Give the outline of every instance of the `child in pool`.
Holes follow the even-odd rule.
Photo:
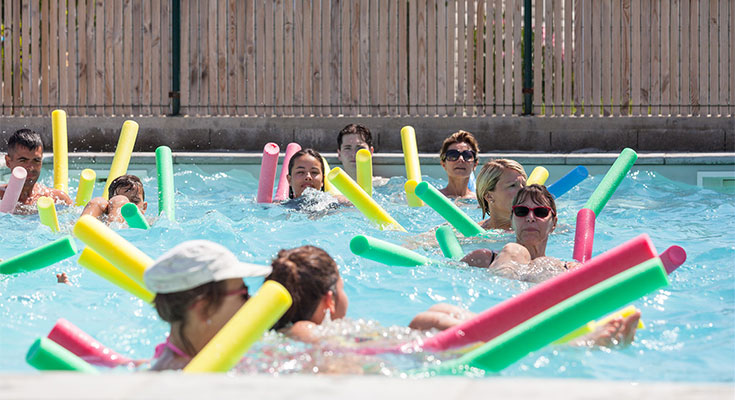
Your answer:
[[[289,185],[289,206],[299,209],[318,211],[337,208],[339,203],[350,203],[344,196],[327,196],[326,202],[319,201],[321,196],[311,196],[301,197],[306,193],[313,190],[324,192],[325,188],[324,182],[326,178],[325,166],[323,157],[315,150],[308,148],[296,152],[289,161],[287,178]],[[316,199],[316,204],[310,204],[315,202]],[[325,200],[322,196],[321,200]]]
[[[97,197],[89,201],[82,212],[82,215],[90,215],[96,218],[107,217],[107,222],[124,222],[121,212],[122,206],[127,203],[134,203],[144,215],[147,208],[147,204],[143,185],[139,177],[132,175],[123,175],[114,179],[111,183],[108,189],[108,195],[109,201],[103,197]]]

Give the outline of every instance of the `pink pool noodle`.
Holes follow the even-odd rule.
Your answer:
[[[670,274],[685,262],[687,256],[685,251],[682,247],[674,245],[668,248],[662,253],[659,256],[668,274]]]
[[[289,143],[287,146],[283,163],[282,162],[281,172],[278,185],[276,190],[275,201],[280,201],[288,199],[289,188],[289,184],[287,179],[289,163],[293,155],[297,152],[301,150],[301,146],[296,143]]]
[[[596,217],[593,210],[586,208],[581,208],[577,214],[573,258],[578,261],[583,263],[589,260],[592,255],[593,243],[595,228],[595,221]]]
[[[273,195],[273,188],[277,167],[280,148],[277,144],[270,142],[265,145],[262,158],[257,196],[257,203],[271,203]]]
[[[59,319],[52,330],[48,333],[48,338],[60,345],[79,357],[91,364],[109,367],[114,367],[134,361],[117,353],[108,348],[65,319]]]
[[[14,168],[4,193],[3,198],[0,202],[0,212],[9,213],[13,211],[18,200],[27,177],[27,172],[24,168],[19,166]]]

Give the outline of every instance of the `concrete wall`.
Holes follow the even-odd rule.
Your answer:
[[[585,151],[618,151],[627,146],[641,152],[735,152],[735,118],[729,117],[510,117],[493,117],[489,118],[467,117],[344,118],[340,117],[256,118],[230,117],[134,117],[141,127],[135,147],[135,151],[152,151],[159,145],[166,144],[176,151],[217,151],[260,152],[266,142],[274,141],[281,146],[293,141],[326,152],[336,151],[336,133],[348,123],[358,123],[367,126],[373,133],[376,150],[382,152],[401,152],[400,131],[401,126],[411,125],[416,129],[419,152],[437,153],[444,138],[460,128],[476,134],[482,152],[504,152],[508,151],[558,153]],[[124,117],[68,117],[69,150],[78,152],[93,151],[114,151]],[[51,148],[51,118],[32,118],[0,117],[0,134],[5,139],[15,130],[27,127],[41,132],[46,148]],[[1,140],[0,150],[5,152],[5,140]]]

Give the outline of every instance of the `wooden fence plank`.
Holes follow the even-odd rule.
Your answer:
[[[49,37],[50,41],[49,48],[49,101],[50,109],[43,113],[47,116],[53,108],[58,108],[59,102],[59,49],[60,45],[58,43],[59,39],[58,18],[59,5],[57,1],[52,1],[49,8]]]
[[[700,115],[700,94],[699,90],[700,86],[700,70],[699,55],[700,51],[699,34],[699,6],[700,0],[691,0],[689,9],[690,39],[690,55],[689,70],[690,74],[689,93],[690,115]]]
[[[294,1],[286,1],[284,11],[284,47],[285,51],[284,58],[284,79],[283,86],[284,92],[283,97],[283,101],[286,106],[282,110],[282,114],[290,116],[294,114],[293,106],[294,102],[294,88],[293,84],[294,72],[294,16],[293,11],[294,5]]]
[[[437,83],[438,79],[437,70],[437,53],[438,49],[437,44],[437,9],[437,0],[427,0],[427,16],[426,18],[427,34],[426,48],[427,52],[427,103],[430,105],[426,111],[428,115],[434,116],[437,112],[436,104],[438,104],[437,97]],[[480,35],[477,40],[481,40]]]
[[[133,56],[132,49],[132,35],[133,31],[132,18],[132,4],[131,0],[123,0],[123,27],[122,25],[123,32],[122,41],[123,39],[122,74],[123,88],[122,101],[125,106],[121,109],[124,115],[132,115],[132,92],[133,88],[132,73]]]
[[[369,49],[368,58],[370,67],[368,71],[369,75],[369,79],[370,107],[369,111],[370,115],[375,116],[379,115],[380,94],[384,83],[380,81],[380,57],[379,34],[380,30],[379,23],[379,1],[375,0],[369,2],[369,16],[366,20],[369,24],[369,44],[368,42]]]
[[[350,115],[356,116],[361,114],[361,107],[359,107],[361,99],[360,90],[361,90],[360,79],[360,55],[361,31],[361,4],[357,2],[353,1],[351,5],[351,10],[350,61],[351,68],[350,75],[350,102],[353,106]],[[400,60],[405,68],[406,63],[405,52],[404,57]],[[405,9],[405,2],[402,7]]]
[[[718,61],[719,51],[718,32],[722,21],[719,17],[719,13],[718,0],[709,0],[709,20],[707,25],[709,29],[709,38],[708,42],[709,46],[709,71],[708,75],[709,80],[708,85],[709,104],[713,105],[708,108],[707,114],[712,115],[719,115],[719,107],[715,106],[720,104],[719,93],[719,76],[718,72],[719,68],[719,59]]]
[[[253,39],[255,46],[255,61],[256,69],[255,74],[251,77],[255,82],[255,99],[253,115],[264,115],[265,93],[266,86],[265,83],[265,75],[266,63],[265,54],[266,50],[265,35],[265,23],[266,15],[264,11],[265,5],[265,0],[256,0],[253,10],[255,17],[255,29]],[[304,79],[308,81],[308,85],[305,89],[306,94],[311,90],[310,79],[307,78],[309,74],[310,66],[308,62],[309,57],[304,64],[303,71],[305,75]],[[310,22],[311,18],[310,7],[307,11],[306,6],[304,10],[310,13],[304,18]],[[305,50],[308,47],[310,53],[310,40],[306,38],[305,43]],[[304,103],[310,105],[310,99],[305,98]],[[310,23],[308,33],[310,38]]]
[[[435,102],[438,106],[435,111],[437,115],[442,116],[446,115],[447,111],[446,102],[448,81],[447,83],[448,62],[447,43],[449,35],[447,28],[447,7],[446,2],[440,1],[431,1],[437,10],[436,18],[437,18],[436,28],[437,39],[436,43],[437,49],[437,64],[436,68],[437,80]]]
[[[321,5],[321,38],[322,42],[321,49],[321,71],[320,78],[321,102],[323,106],[321,109],[321,115],[332,115],[331,102],[331,58],[332,48],[331,44],[332,40],[331,17],[331,6],[330,1],[324,0]]]
[[[483,0],[485,3],[485,60],[485,64],[484,68],[485,74],[484,80],[485,84],[485,102],[486,106],[484,112],[486,116],[494,115],[495,91],[495,78],[493,74],[494,55],[493,51],[494,37],[493,23],[494,19],[494,5],[491,0]]]
[[[78,74],[78,54],[77,45],[78,41],[77,36],[77,5],[75,1],[68,1],[67,41],[68,61],[67,78],[69,82],[68,87],[69,92],[67,96],[68,102],[75,107],[71,108],[73,115],[80,115],[80,109],[78,106],[78,82],[77,78]]]
[[[554,51],[552,43],[553,33],[553,1],[547,1],[544,11],[544,27],[543,31],[544,43],[543,61],[544,65],[544,75],[543,96],[545,104],[544,115],[549,116],[552,114],[554,105],[553,94],[553,60],[552,55]]]
[[[20,5],[22,22],[21,26],[22,30],[21,34],[22,42],[22,48],[23,62],[21,65],[21,78],[18,79],[20,82],[22,94],[20,103],[23,107],[20,109],[16,110],[16,114],[29,115],[31,110],[27,107],[32,104],[30,100],[31,86],[31,78],[30,61],[32,56],[30,53],[30,15],[31,13],[29,0],[23,0],[22,4]]]
[[[341,111],[343,116],[353,116],[351,89],[351,60],[352,56],[351,47],[352,34],[351,19],[351,6],[352,2],[343,0],[341,3],[341,56],[341,96],[342,109]]]
[[[133,115],[141,115],[142,69],[142,4],[143,0],[133,0],[132,6],[131,25],[131,49],[132,55],[130,60],[131,66],[131,111]],[[183,67],[188,64],[188,47],[187,49],[188,42],[185,37],[188,29],[184,32],[182,28],[182,75],[182,87],[185,82],[188,84],[186,77],[188,68],[184,69]],[[181,16],[186,15],[186,18],[182,24],[182,27],[187,26],[188,20],[188,8],[184,15],[183,11]],[[187,7],[184,0],[182,10],[189,7]]]
[[[68,85],[67,46],[67,2],[62,0],[58,2],[57,10],[57,35],[56,39],[58,62],[58,102],[55,108],[62,108],[66,109],[69,104],[68,99],[69,88]],[[14,7],[14,14],[18,7]]]
[[[631,77],[632,114],[636,116],[641,114],[641,64],[641,6],[640,2],[636,0],[632,0],[631,7],[631,24],[632,28],[631,33],[632,58]]]
[[[468,0],[465,6],[466,8],[465,47],[465,70],[465,94],[463,110],[463,115],[473,116],[476,102],[474,96],[474,88],[475,84],[474,75],[474,60],[475,48],[474,44],[475,38],[475,1]]]
[[[14,28],[12,18],[12,8],[13,4],[12,0],[5,0],[4,4],[2,26],[3,24],[3,32],[4,40],[1,42],[3,51],[3,79],[2,94],[3,98],[2,105],[3,115],[12,115],[12,59],[14,40]]]
[[[310,116],[313,112],[311,107],[312,101],[312,69],[311,65],[312,61],[312,7],[314,6],[312,2],[308,0],[304,0],[302,13],[303,15],[303,57],[302,61],[303,69],[303,102],[304,108],[303,115]]]
[[[728,9],[726,1],[720,0],[719,5],[719,37],[718,41],[719,45],[719,55],[718,78],[717,82],[715,86],[715,91],[719,86],[719,99],[718,104],[722,105],[715,114],[723,116],[729,114],[726,105],[729,104],[731,98],[727,91],[728,77],[732,73],[728,72],[728,40],[727,36],[728,30],[728,21],[727,17],[728,13]],[[730,70],[735,68],[731,63]],[[731,25],[733,21],[729,21]]]
[[[216,49],[216,59],[217,79],[209,82],[214,82],[215,92],[217,93],[216,102],[217,106],[216,111],[218,115],[223,115],[227,114],[227,109],[226,105],[228,97],[227,85],[227,1],[219,0],[216,3],[216,18],[210,21],[210,31],[211,29],[211,23],[216,21],[215,29],[216,35],[216,46],[212,46]],[[210,85],[210,94],[213,88]]]
[[[312,73],[311,78],[312,84],[311,88],[312,92],[313,110],[313,115],[323,115],[323,103],[321,97],[322,65],[322,40],[321,11],[320,5],[317,1],[312,7],[312,33],[311,37],[312,45],[312,52],[311,67]],[[369,58],[365,71],[365,77],[369,76]],[[369,15],[366,11],[365,16]],[[369,39],[366,44],[369,45]]]
[[[651,84],[651,6],[652,0],[641,0],[640,22],[641,26],[640,31],[640,39],[641,67],[640,71],[641,77],[641,87],[640,92],[641,100],[640,115],[649,115]]]
[[[208,39],[207,42],[207,70],[209,74],[207,82],[208,88],[208,115],[216,115],[219,111],[221,93],[219,90],[219,59],[220,49],[219,45],[221,41],[218,32],[219,21],[218,20],[218,4],[222,2],[219,0],[209,0],[207,12],[208,17],[206,34]],[[154,77],[157,76],[154,63]],[[154,26],[154,44],[156,31]]]
[[[326,100],[328,104],[333,105],[330,109],[330,115],[338,115],[342,112],[338,104],[341,104],[340,95],[340,60],[341,56],[340,52],[341,22],[340,6],[343,0],[331,0],[329,11],[328,30],[330,38],[330,43],[327,47],[328,53],[328,79],[326,79],[326,85],[327,89],[323,91],[327,94]]]
[[[601,61],[600,65],[601,71],[600,75],[601,85],[601,95],[602,115],[607,116],[611,115],[610,103],[611,101],[611,82],[612,70],[611,49],[612,45],[611,36],[611,0],[601,0],[601,9],[600,28],[601,26],[600,35]]]
[[[188,71],[189,87],[189,115],[200,115],[202,110],[200,100],[201,86],[201,42],[202,38],[200,21],[201,13],[199,7],[199,0],[189,0],[190,7],[189,22],[190,31],[189,48],[189,67],[183,71]]]
[[[408,3],[408,51],[408,68],[407,73],[409,81],[408,84],[408,113],[415,116],[416,112],[415,105],[417,104],[418,92],[418,60],[417,13],[417,4],[418,0],[409,0]]]
[[[661,38],[662,34],[661,29],[661,8],[658,0],[651,0],[651,24],[650,33],[651,41],[650,45],[651,59],[651,79],[649,100],[651,105],[650,110],[650,115],[660,115],[661,95]]]
[[[670,1],[662,1],[660,11],[660,20],[661,32],[660,36],[661,42],[661,52],[660,57],[661,61],[660,84],[660,102],[661,106],[657,115],[670,115],[670,110],[669,105],[671,104],[670,93],[671,70],[670,55],[670,41],[671,37],[670,24]]]
[[[31,30],[31,54],[30,67],[31,71],[30,76],[31,95],[29,107],[29,115],[38,115],[41,109],[39,106],[41,104],[40,85],[41,63],[44,57],[40,51],[40,41],[42,26],[40,21],[41,11],[39,1],[31,1],[31,26],[36,27]]]
[[[573,43],[572,36],[572,0],[565,0],[564,13],[564,57],[563,61],[564,77],[563,111],[564,115],[571,115],[572,111],[571,107],[572,101],[572,71],[573,67],[572,60],[572,47]]]
[[[225,12],[225,19],[227,26],[227,52],[226,63],[227,77],[225,81],[227,88],[227,103],[225,109],[226,115],[237,115],[238,93],[242,81],[237,80],[237,71],[239,66],[237,48],[238,41],[237,28],[237,0],[229,0]]]
[[[545,87],[543,78],[544,56],[544,37],[543,32],[545,31],[544,22],[544,5],[547,0],[535,0],[534,9],[534,33],[533,37],[534,47],[533,53],[534,87],[533,100],[534,104],[533,111],[535,115],[541,115],[543,111],[545,101],[543,96]]]
[[[621,72],[621,87],[622,91],[621,95],[620,110],[621,115],[631,115],[632,90],[631,73],[632,50],[630,44],[632,22],[631,19],[631,5],[630,0],[622,0],[622,7],[621,36],[621,63],[622,67]]]
[[[513,103],[514,105],[513,110],[514,114],[519,115],[522,113],[522,55],[521,46],[523,41],[522,36],[522,2],[514,2],[513,33]]]
[[[729,37],[729,71],[732,71],[733,67],[735,67],[735,6],[731,2],[729,5],[729,20],[730,24],[729,29],[730,34]],[[729,80],[729,92],[730,96],[729,103],[730,106],[729,111],[729,116],[735,116],[735,74],[728,72]]]
[[[422,105],[415,111],[420,115],[426,115],[427,111],[426,105],[427,101],[427,35],[426,12],[427,0],[418,0],[417,5],[417,31],[418,47],[417,51],[418,65],[417,63],[418,71],[418,93],[417,104]]]
[[[584,52],[583,45],[583,32],[582,27],[584,18],[582,1],[575,0],[573,13],[575,17],[573,20],[574,22],[574,37],[573,60],[574,79],[573,82],[573,96],[575,115],[582,115],[582,108],[583,90],[582,92],[583,84],[583,56]],[[631,0],[622,0],[624,2]]]
[[[143,7],[142,25],[143,29],[142,48],[142,73],[141,77],[142,81],[141,98],[141,113],[146,115],[151,113],[151,101],[152,95],[151,91],[152,85],[152,71],[151,66],[154,61],[152,59],[152,4],[150,1],[144,1],[142,5]],[[198,65],[193,62],[192,65]]]
[[[668,110],[668,114],[675,115],[679,115],[679,105],[681,104],[680,87],[680,70],[681,66],[680,53],[681,44],[680,33],[680,0],[672,0],[670,6],[670,20],[671,27],[670,50],[671,68],[669,84],[670,88],[669,92],[670,96],[669,104],[672,105]]]
[[[708,115],[710,111],[709,105],[711,104],[709,97],[709,81],[708,76],[710,73],[709,67],[710,47],[708,31],[709,25],[709,0],[699,0],[699,64],[699,93],[700,115]]]
[[[95,115],[105,115],[104,105],[106,89],[105,69],[106,65],[105,59],[106,51],[105,42],[107,29],[105,27],[106,14],[102,1],[94,0],[95,10],[95,66],[95,102],[96,106]]]
[[[513,23],[515,6],[514,8],[512,4],[505,3],[504,24],[504,63],[503,72],[505,85],[504,90],[504,101],[503,99],[504,108],[503,115],[512,115],[512,88],[513,78],[512,74],[513,70]]]
[[[171,67],[170,36],[170,30],[171,26],[170,19],[170,0],[162,0],[161,5],[161,19],[160,17],[161,31],[160,49],[159,57],[161,58],[160,67],[160,78],[161,86],[159,90],[161,107],[159,112],[164,115],[170,113],[170,100],[169,93],[171,89],[171,79],[170,75]]]
[[[595,115],[594,106],[597,102],[593,98],[593,91],[592,68],[594,55],[593,44],[594,39],[592,34],[593,20],[593,10],[592,1],[584,2],[583,9],[583,51],[583,93],[584,115]]]
[[[197,13],[192,9],[190,4],[191,0],[182,0],[180,10],[181,14],[180,35],[180,62],[179,66],[180,70],[180,112],[184,115],[192,115],[190,108],[189,110],[190,100],[190,81],[189,72],[190,42],[190,35],[195,40],[193,33],[195,28],[189,24],[190,18],[190,13]],[[137,36],[137,32],[134,36],[134,53],[137,54],[136,50]],[[136,16],[136,4],[134,4],[134,20],[137,21]],[[138,98],[135,102],[139,102],[139,93],[137,93]],[[244,54],[244,50],[238,54]],[[240,101],[234,104],[242,104]],[[244,17],[242,22],[244,25]],[[138,23],[134,21],[134,25]],[[135,85],[139,88],[139,84]],[[137,96],[134,93],[134,98]],[[241,78],[239,81],[242,82]]]
[[[681,0],[680,7],[681,29],[681,52],[680,89],[681,91],[679,104],[681,105],[680,114],[686,116],[691,115],[690,88],[692,78],[690,73],[691,51],[690,45],[691,31],[691,0]]]
[[[466,33],[466,0],[458,0],[456,9],[457,15],[457,36],[455,49],[457,66],[455,70],[456,72],[456,94],[455,98],[456,112],[460,116],[464,115],[466,102],[465,85],[466,66],[467,62],[465,60],[466,41],[465,37]],[[412,41],[411,43],[416,43]]]
[[[378,76],[379,88],[379,97],[378,102],[381,106],[378,113],[383,116],[388,114],[388,109],[386,105],[388,104],[389,78],[389,63],[388,42],[390,41],[388,20],[389,12],[389,0],[381,0],[379,7],[379,27],[379,31],[378,62],[377,67],[379,70]]]
[[[245,0],[245,18],[247,19],[245,25],[245,56],[243,61],[245,70],[245,77],[247,97],[246,104],[245,114],[249,116],[256,115],[257,113],[254,107],[257,103],[256,90],[257,75],[256,74],[256,59],[257,61],[255,36],[256,32],[255,27],[256,23],[255,4],[255,0]],[[301,1],[296,0],[296,6],[300,7]],[[301,90],[296,90],[297,95],[301,97]],[[301,19],[301,13],[297,11],[296,16]],[[301,82],[301,79],[297,79],[297,83]],[[296,36],[300,39],[301,35]]]
[[[123,1],[114,1],[113,28],[113,55],[114,75],[112,87],[113,91],[110,104],[113,115],[120,115],[124,114],[125,97],[124,90],[124,83],[126,79],[123,69]],[[154,61],[152,65],[157,64]]]
[[[398,103],[399,61],[398,53],[399,53],[397,40],[389,40],[389,57],[387,67],[389,71],[388,103],[392,105],[388,110],[389,115],[398,115],[399,110],[396,106]],[[389,1],[389,15],[388,19],[389,35],[390,38],[398,38],[400,28],[398,22],[398,4],[395,2]]]
[[[285,45],[284,36],[284,0],[275,0],[274,14],[274,30],[275,36],[273,50],[275,54],[274,75],[275,97],[274,104],[276,105],[274,115],[284,115],[285,79],[284,75],[285,71],[284,60]]]
[[[562,87],[562,81],[563,77],[562,68],[562,53],[563,38],[562,15],[562,4],[561,0],[556,0],[554,3],[554,13],[553,32],[554,42],[553,46],[554,70],[554,114],[558,116],[562,115],[563,108]],[[522,98],[522,94],[518,95]]]
[[[474,55],[475,87],[474,93],[476,113],[483,115],[485,114],[484,87],[484,42],[486,39],[484,33],[485,9],[483,0],[476,1],[477,10],[475,19],[476,35],[475,51]]]
[[[457,19],[456,8],[456,2],[450,1],[447,6],[447,67],[447,75],[446,82],[447,86],[445,103],[447,106],[447,115],[451,116],[455,115],[456,109],[454,105],[456,101],[456,92],[455,67],[456,63],[455,56],[455,42],[457,37],[456,30]]]

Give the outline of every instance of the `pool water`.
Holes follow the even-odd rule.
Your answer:
[[[339,347],[353,346],[371,338],[396,343],[426,335],[405,328],[415,314],[439,302],[452,303],[478,313],[529,288],[532,284],[495,277],[490,272],[446,260],[441,264],[411,268],[391,267],[354,256],[347,247],[353,235],[364,234],[416,248],[418,252],[438,260],[443,258],[431,235],[420,235],[445,221],[430,208],[408,208],[402,195],[404,178],[394,177],[386,185],[375,189],[375,199],[410,232],[379,231],[354,208],[329,209],[328,203],[315,199],[308,213],[277,205],[256,204],[257,178],[233,165],[210,175],[194,165],[176,165],[176,222],[155,218],[157,206],[155,171],[150,171],[144,180],[152,229],[143,230],[114,227],[124,237],[153,258],[184,240],[206,238],[227,246],[244,261],[268,264],[279,249],[309,244],[325,248],[338,262],[350,303],[347,319],[324,326],[325,331],[344,335],[343,343],[314,347],[270,333],[250,351],[236,371],[244,373],[312,373],[318,371],[353,372],[402,376],[407,370],[434,365],[457,354],[390,354],[363,359]],[[688,261],[671,275],[671,285],[635,302],[646,325],[631,346],[613,351],[552,345],[531,354],[501,372],[500,376],[587,378],[657,381],[734,381],[735,375],[735,196],[672,181],[654,172],[640,170],[629,174],[596,221],[595,255],[645,232],[650,235],[659,252],[674,244],[686,248]],[[25,353],[35,338],[46,335],[58,318],[65,318],[116,351],[133,358],[150,358],[154,346],[166,337],[166,324],[159,320],[153,308],[77,265],[75,256],[42,270],[0,278],[0,372],[33,371],[24,361]],[[572,256],[575,215],[602,179],[602,175],[592,176],[558,200],[559,225],[550,238],[547,255],[569,260]],[[1,215],[0,224],[3,233],[0,258],[6,259],[60,237],[38,222],[37,216]],[[499,249],[514,236],[500,233],[489,239],[463,239],[464,251],[484,247]],[[58,208],[63,233],[68,235],[82,208]],[[55,273],[66,271],[73,285],[56,284]],[[479,207],[466,205],[463,209],[476,220],[482,219]],[[425,180],[440,188],[447,182],[425,176]],[[51,185],[51,171],[42,173],[42,183]],[[257,279],[246,280],[253,289],[262,283]],[[73,175],[69,186],[77,187]],[[101,193],[101,182],[94,195]]]

